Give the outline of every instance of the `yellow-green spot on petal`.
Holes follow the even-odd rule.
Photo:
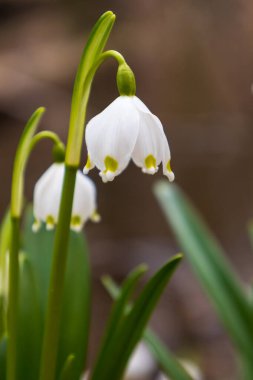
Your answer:
[[[93,165],[90,159],[90,157],[88,154],[87,161],[85,167],[85,169],[89,170],[93,168]]]
[[[109,156],[106,156],[104,161],[105,165],[105,172],[109,171],[114,173],[114,171],[115,173],[118,167],[118,164],[117,159],[116,161],[113,157]]]
[[[168,172],[172,172],[170,160],[169,160],[166,166],[166,168]]]
[[[101,217],[99,213],[96,211],[94,211],[90,218],[93,222],[97,222],[96,223],[101,221]]]
[[[146,157],[145,160],[145,166],[147,169],[156,168],[156,160],[154,156],[152,155],[150,155]]]
[[[32,226],[32,231],[34,232],[38,232],[41,226],[41,222],[37,219],[36,218]]]
[[[52,215],[48,215],[46,219],[46,228],[49,230],[53,229],[56,223],[55,219]]]
[[[81,226],[81,219],[79,215],[73,215],[71,219],[71,226],[76,227]]]

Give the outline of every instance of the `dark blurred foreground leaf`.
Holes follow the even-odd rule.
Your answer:
[[[20,342],[19,359],[22,370],[22,375],[21,379],[37,380],[42,341],[42,337],[51,264],[51,260],[54,232],[45,231],[44,225],[39,232],[33,233],[31,228],[33,221],[32,212],[28,209],[26,219],[23,243],[25,254],[21,265],[20,308],[21,317],[20,320]],[[71,369],[71,380],[79,380],[81,374],[83,370],[87,347],[88,339],[89,314],[90,308],[90,280],[87,248],[82,234],[71,233],[67,268],[64,291],[63,311],[61,325],[61,329],[58,360],[58,378],[63,370],[63,368],[69,355],[74,355],[75,359],[72,364]],[[32,363],[32,369],[28,370]],[[35,362],[31,361],[33,357]]]
[[[177,359],[163,344],[160,340],[150,329],[146,329],[143,336],[157,362],[163,370],[163,372],[171,378],[171,380],[192,380],[191,376],[185,370]],[[105,276],[102,280],[105,287],[113,299],[117,299],[122,292],[122,288],[119,288],[110,276]],[[129,303],[125,308],[125,313],[132,307]]]
[[[253,316],[245,293],[236,275],[226,259],[222,250],[193,207],[177,186],[171,185],[164,181],[157,183],[154,190],[157,198],[167,218],[190,262],[196,274],[212,301],[220,317],[228,331],[230,336],[245,362],[245,366],[251,366],[251,379],[253,379]]]
[[[60,375],[60,380],[72,380],[74,378],[73,369],[73,364],[75,360],[75,356],[72,354],[70,354],[67,358]]]
[[[11,229],[10,213],[8,209],[2,222],[0,230],[0,340],[7,332],[7,302],[8,280],[8,254],[10,245]]]
[[[186,371],[175,357],[165,346],[155,334],[151,330],[147,329],[144,333],[144,340],[148,345],[150,350],[153,354],[165,374],[172,380],[192,380],[192,378]]]
[[[129,311],[128,313],[125,313],[126,302],[119,301],[123,296],[126,301],[129,298],[121,295],[116,303],[121,302],[121,308],[115,330],[111,338],[107,340],[107,349],[101,361],[97,361],[93,372],[91,376],[91,380],[120,380],[123,376],[128,361],[136,345],[141,338],[147,323],[165,287],[182,258],[182,255],[177,255],[168,262],[149,280]],[[128,286],[136,281],[136,276],[131,275],[132,279],[128,285]],[[124,293],[126,288],[126,284],[129,280],[124,283]]]

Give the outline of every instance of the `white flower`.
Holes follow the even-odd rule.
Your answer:
[[[139,343],[132,355],[128,364],[128,366],[126,372],[124,376],[124,380],[145,380],[149,378],[154,372],[156,368],[156,365],[154,360],[151,354],[145,344],[141,342],[142,343]]]
[[[42,221],[46,223],[46,228],[49,230],[53,229],[58,220],[58,216],[61,197],[61,193],[64,176],[64,163],[54,163],[41,177],[35,185],[34,194],[34,210],[35,222],[33,226],[34,231],[38,230]],[[99,220],[96,211],[96,191],[94,183],[89,178],[85,176],[79,171],[77,173],[76,180],[73,203],[71,221],[71,230],[79,231],[82,229],[83,225],[89,218],[95,221]]]
[[[157,172],[159,164],[163,162],[163,173],[168,177],[170,181],[174,181],[174,174],[171,169],[170,164],[171,155],[168,143],[161,122],[145,105],[137,96],[119,96],[102,112],[89,121],[86,128],[86,141],[88,153],[88,159],[83,172],[86,173],[95,166],[100,170],[100,175],[104,182],[111,181],[124,170],[132,157],[136,165],[142,168],[143,173],[153,174]]]

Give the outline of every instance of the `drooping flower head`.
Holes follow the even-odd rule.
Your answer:
[[[58,220],[59,206],[60,208],[61,193],[64,176],[64,163],[54,163],[41,177],[35,185],[34,194],[34,212],[35,222],[32,229],[35,231],[40,227],[41,222],[45,222],[48,230],[53,229]],[[80,170],[77,173],[72,210],[71,223],[71,230],[80,231],[87,220],[91,219],[97,222],[98,216],[96,212],[96,191],[94,183],[88,177],[83,175]]]
[[[83,173],[86,173],[95,166],[100,170],[100,175],[104,182],[111,181],[125,169],[131,158],[137,166],[141,167],[144,173],[153,174],[157,172],[159,164],[162,162],[163,166],[163,173],[167,176],[170,181],[174,181],[174,174],[171,169],[170,164],[171,155],[167,139],[160,121],[145,105],[138,97],[123,95],[114,100],[106,109],[89,121],[87,126],[85,135],[88,153],[88,159]]]

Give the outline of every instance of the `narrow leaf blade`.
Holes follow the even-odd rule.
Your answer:
[[[220,317],[237,347],[240,352],[245,356],[252,358],[253,320],[248,301],[237,277],[233,270],[227,261],[222,250],[191,204],[176,185],[170,185],[166,182],[162,181],[155,185],[155,194],[165,214],[165,215],[188,258],[196,275],[212,301]]]
[[[150,317],[152,312],[155,307],[162,292],[182,258],[182,255],[177,255],[162,267],[148,282],[135,302],[131,310],[125,317],[115,334],[109,347],[107,347],[107,351],[108,359],[105,366],[99,368],[99,371],[90,378],[93,380],[104,380],[108,379],[113,380],[118,380],[122,378],[125,369],[130,356],[138,342],[141,338],[147,323]]]

